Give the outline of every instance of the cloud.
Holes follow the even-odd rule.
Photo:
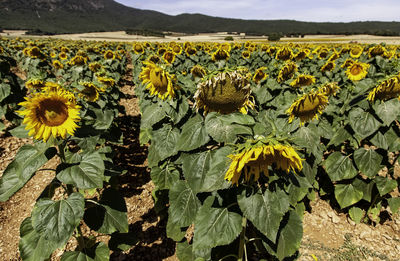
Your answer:
[[[140,9],[147,9],[162,12],[171,15],[177,15],[183,13],[199,13],[212,16],[246,19],[260,19],[264,20],[287,19],[304,21],[327,22],[371,21],[400,21],[398,10],[400,10],[400,1],[394,0],[383,0],[379,1],[371,0],[339,0],[335,1],[327,0],[282,0],[278,1],[266,0],[205,0],[201,1],[181,0],[155,0],[149,1],[127,0],[117,0],[117,2]]]

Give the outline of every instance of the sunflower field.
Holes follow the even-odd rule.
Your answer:
[[[291,260],[297,256],[303,233],[302,221],[304,213],[316,196],[333,202],[356,223],[379,224],[383,210],[395,216],[400,208],[399,186],[400,124],[400,48],[383,44],[287,44],[247,42],[221,43],[197,42],[139,42],[129,43],[4,39],[1,43],[0,66],[1,78],[0,104],[1,128],[17,137],[33,136],[34,145],[24,145],[0,178],[0,201],[6,201],[26,183],[50,158],[59,158],[55,178],[42,193],[31,214],[20,226],[20,251],[22,260],[45,260],[58,248],[62,248],[72,236],[79,242],[76,251],[65,251],[60,260],[109,260],[110,250],[106,243],[83,237],[80,227],[84,223],[93,230],[103,234],[128,233],[126,203],[114,184],[125,171],[114,166],[112,144],[120,143],[123,136],[115,118],[124,112],[118,101],[123,97],[117,85],[125,73],[127,63],[132,62],[134,87],[141,111],[139,143],[148,146],[148,165],[155,188],[153,195],[156,210],[167,218],[167,235],[176,242],[176,255],[181,260]],[[10,68],[17,65],[26,75],[26,80],[20,80]]]

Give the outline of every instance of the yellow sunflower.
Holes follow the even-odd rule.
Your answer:
[[[328,61],[321,67],[321,71],[325,72],[328,71],[333,71],[333,69],[334,69],[336,65],[334,61]]]
[[[85,57],[77,55],[78,56],[73,57],[69,62],[69,65],[76,66],[81,66],[85,64],[86,64],[87,59]]]
[[[61,60],[65,60],[69,57],[68,56],[65,52],[61,52],[59,55],[59,57]]]
[[[77,123],[80,119],[79,112],[80,106],[76,105],[75,100],[70,98],[74,95],[61,88],[56,88],[56,91],[51,91],[47,90],[42,92],[35,93],[30,97],[26,97],[24,102],[19,103],[19,105],[25,107],[23,110],[17,111],[20,115],[24,117],[23,123],[26,124],[26,129],[29,130],[29,135],[38,140],[42,139],[46,142],[52,135],[54,138],[61,137],[65,139],[67,134],[73,135],[75,131],[78,127]]]
[[[172,64],[174,63],[176,54],[173,51],[170,50],[166,51],[163,55],[163,60],[168,64]]]
[[[336,94],[340,91],[340,87],[338,86],[336,82],[331,82],[333,83],[327,83],[321,87],[320,87],[318,91],[321,93],[323,93],[327,96],[336,96]]]
[[[298,75],[296,79],[291,82],[290,84],[292,87],[296,87],[296,88],[310,85],[314,84],[316,80],[315,81],[315,77],[311,75],[301,74],[299,75]]]
[[[25,84],[26,88],[31,89],[41,89],[45,86],[45,82],[41,79],[40,79],[32,78],[34,79],[29,79]]]
[[[99,72],[97,71],[101,70],[102,66],[100,63],[96,62],[93,62],[88,65],[89,69],[93,72]]]
[[[388,53],[387,52],[386,48],[380,45],[376,45],[371,47],[368,49],[368,54],[369,58],[371,58],[377,56],[384,56]]]
[[[351,66],[355,61],[349,58],[348,59],[347,58],[340,67],[343,68],[347,68]]]
[[[229,52],[222,48],[218,48],[212,55],[212,60],[215,61],[224,60],[228,60],[230,56]]]
[[[133,51],[137,54],[142,54],[146,51],[145,50],[141,43],[137,42],[133,44]]]
[[[350,65],[346,71],[346,74],[348,78],[352,81],[358,81],[366,77],[368,70],[370,66],[369,64],[356,61]]]
[[[246,50],[245,49],[242,53],[242,58],[245,59],[249,59],[251,55],[250,51]]]
[[[294,55],[293,56],[293,51],[288,47],[281,47],[283,48],[279,48],[279,49],[276,53],[275,59],[280,60],[288,60],[292,59]]]
[[[104,90],[104,89],[97,87],[94,83],[90,82],[82,82],[79,84],[86,88],[84,88],[79,94],[79,97],[83,98],[91,102],[94,102],[98,100],[99,98],[99,92],[105,91]]]
[[[197,49],[195,47],[189,46],[186,48],[185,47],[185,52],[187,56],[189,56],[196,55],[197,51]]]
[[[144,67],[142,67],[142,70],[139,76],[143,83],[146,84],[146,89],[149,89],[151,95],[157,95],[160,99],[164,100],[167,98],[171,99],[175,97],[175,91],[174,82],[175,78],[174,75],[171,75],[166,71],[162,68],[151,62],[143,62]]]
[[[279,83],[283,82],[292,78],[297,71],[298,69],[296,63],[292,62],[287,62],[281,69],[279,72],[277,79],[277,80]]]
[[[163,47],[162,47],[158,49],[157,54],[161,56],[167,51],[167,49]]]
[[[302,60],[308,57],[309,57],[310,53],[310,50],[308,49],[302,49],[297,53],[295,54],[294,58],[297,60]]]
[[[176,44],[171,47],[172,51],[175,55],[178,55],[182,53],[182,46],[181,48],[180,44]]]
[[[251,93],[250,84],[246,77],[242,76],[237,70],[232,72],[222,72],[198,84],[196,92],[194,96],[195,102],[195,108],[198,110],[202,108],[204,109],[204,114],[211,112],[218,112],[222,114],[228,114],[234,112],[240,112],[247,115],[248,108],[254,109],[254,103],[251,99]]]
[[[115,55],[113,51],[109,50],[107,50],[104,54],[104,59],[108,60],[109,59],[114,60],[116,56]]]
[[[111,87],[115,85],[115,80],[113,78],[107,77],[97,76],[97,81],[101,83],[107,87]]]
[[[285,173],[300,171],[303,169],[302,160],[295,149],[291,146],[287,144],[282,144],[275,141],[270,141],[264,138],[247,141],[245,146],[236,153],[228,156],[232,161],[225,175],[225,179],[230,181],[234,184],[238,185],[241,177],[243,178],[244,182],[249,182],[252,177],[255,182],[259,179],[261,173],[268,177],[269,173],[269,166],[282,170],[287,172]]]
[[[264,71],[268,68],[266,67],[262,67],[258,68],[255,72],[253,77],[252,78],[255,83],[257,83],[257,84],[263,80],[265,80],[268,76]]]
[[[161,60],[160,56],[154,54],[149,56],[148,57],[146,60],[154,63],[157,64],[161,62]]]
[[[289,123],[291,123],[295,117],[300,118],[300,124],[302,125],[306,122],[314,119],[318,119],[318,113],[321,114],[323,110],[328,104],[328,98],[325,92],[318,91],[312,90],[293,102],[289,109],[285,112],[289,114]]]
[[[195,67],[194,65],[190,71],[193,77],[196,78],[203,78],[206,74],[206,72],[204,68],[200,65],[195,65]]]
[[[65,68],[64,67],[64,65],[58,60],[53,60],[52,64],[53,66],[56,70],[61,69]]]
[[[35,46],[31,48],[30,48],[28,52],[28,54],[31,58],[35,58],[43,60],[46,58],[45,54],[41,51],[39,47]]]
[[[362,46],[358,45],[354,45],[350,50],[350,56],[353,58],[359,58],[363,52],[364,48]]]
[[[400,96],[400,76],[398,75],[395,76],[383,81],[368,94],[367,100],[373,102],[377,100],[387,100],[393,98],[399,98]]]

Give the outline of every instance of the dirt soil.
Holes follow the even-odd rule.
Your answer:
[[[128,211],[129,233],[137,238],[137,243],[126,251],[112,252],[110,260],[128,260],[151,261],[165,260],[172,261],[178,260],[175,254],[175,243],[166,237],[166,220],[155,212],[152,192],[154,188],[147,165],[147,147],[139,144],[139,134],[140,114],[131,77],[131,65],[124,79],[121,88],[126,97],[121,100],[121,105],[125,106],[126,115],[122,115],[118,120],[124,135],[123,144],[114,148],[117,153],[114,163],[128,171],[120,178],[119,183],[120,189],[126,201]],[[396,215],[392,219],[386,218],[384,222],[375,226],[364,224],[355,224],[345,214],[336,212],[326,201],[318,199],[310,203],[310,209],[305,214],[303,222],[304,231],[299,260],[303,261],[314,260],[385,260],[396,261],[400,260],[400,216]],[[0,203],[0,260],[20,260],[18,249],[19,235],[19,228],[22,221],[29,216],[36,200],[49,182],[55,177],[51,171],[38,171],[30,181],[19,191],[7,201]],[[20,139],[8,136],[3,133],[0,137],[0,176],[23,144],[32,143],[32,139]],[[52,255],[52,260],[59,260],[64,250],[74,250],[76,243],[72,239],[64,249],[58,250]],[[57,165],[56,160],[51,160],[42,168],[51,169]],[[98,239],[107,242],[110,238],[106,236]],[[91,234],[84,228],[84,235]]]

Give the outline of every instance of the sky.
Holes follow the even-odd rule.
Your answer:
[[[199,13],[207,15],[230,18],[267,20],[286,19],[302,21],[321,22],[340,22],[363,21],[400,21],[400,0],[346,0],[280,0],[276,1],[266,0],[164,0],[116,0],[116,2],[139,9],[144,9],[157,11],[171,15],[176,15],[184,13]]]

